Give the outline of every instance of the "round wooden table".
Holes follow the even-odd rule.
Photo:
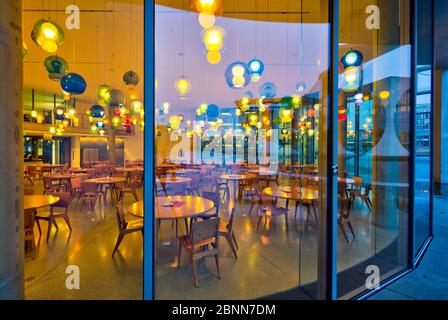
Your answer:
[[[200,169],[170,169],[165,172],[169,174],[184,175],[190,173],[199,173],[200,171]]]
[[[196,196],[173,196],[169,197],[158,197],[155,199],[156,207],[156,219],[166,220],[191,218],[208,212],[214,208],[214,202],[208,199]],[[143,218],[144,216],[144,201],[138,201],[131,205],[128,209],[129,214],[136,217]],[[178,202],[183,204],[177,206],[167,206],[170,202]]]
[[[278,174],[278,172],[273,170],[261,169],[257,169],[253,170],[248,170],[249,173],[254,174],[260,176],[270,176]]]
[[[177,166],[176,164],[164,163],[159,163],[161,164],[157,164],[156,167],[157,168],[165,169],[169,168],[173,168]]]
[[[166,185],[169,184],[184,184],[189,183],[193,180],[191,178],[179,177],[160,177],[162,178],[157,178],[156,182],[159,182],[161,185],[164,193],[168,196],[168,193],[166,189]]]
[[[60,198],[56,196],[46,195],[28,195],[24,196],[24,210],[37,209],[48,206],[52,205],[58,202]]]
[[[87,174],[81,173],[66,174],[62,173],[56,173],[52,174],[49,174],[45,176],[47,177],[58,180],[64,180],[74,178],[87,176]]]
[[[70,167],[69,172],[76,173],[89,173],[94,172],[97,170],[94,168],[71,168]]]
[[[267,195],[275,198],[279,198],[289,200],[309,200],[311,201],[318,200],[319,195],[317,190],[312,189],[304,187],[301,188],[299,187],[275,186],[268,187],[262,190]]]
[[[105,184],[107,185],[111,188],[109,188],[111,196],[112,201],[113,203],[114,199],[118,199],[116,184],[123,183],[127,182],[125,181],[127,180],[123,177],[105,177],[101,178],[95,178],[86,180],[85,182],[90,183],[95,183],[100,186],[99,187],[99,192],[100,192],[104,193],[104,202],[106,205],[106,198],[107,194],[106,192],[105,194],[103,189]],[[107,188],[106,191],[107,192]]]
[[[312,189],[304,187],[300,188],[300,187],[274,186],[263,189],[263,193],[274,198],[286,200],[286,209],[289,209],[289,200],[295,201],[295,217],[297,217],[298,208],[300,203],[304,201],[308,202],[314,212],[317,222],[317,215],[316,211],[315,204],[319,197],[319,194],[317,190]],[[302,216],[302,208],[299,215]]]
[[[234,187],[233,193],[234,197],[234,201],[236,202],[236,198],[238,182],[241,181],[248,180],[256,178],[257,177],[253,174],[225,174],[227,175],[223,175],[219,176],[219,179],[233,181]]]
[[[143,172],[144,170],[144,168],[142,167],[118,167],[113,169],[117,172],[123,173],[136,172]]]
[[[176,240],[179,232],[179,227],[178,220],[180,219],[185,221],[185,227],[188,234],[188,218],[193,218],[199,215],[204,214],[210,211],[214,208],[214,202],[208,199],[196,196],[171,196],[169,197],[156,197],[155,202],[156,209],[155,212],[155,218],[160,221],[163,220],[176,220],[175,227]],[[128,214],[140,218],[144,218],[144,203],[142,200],[131,205],[128,209]],[[170,246],[172,242],[165,242],[164,245]],[[167,205],[174,202],[180,203],[176,205]]]

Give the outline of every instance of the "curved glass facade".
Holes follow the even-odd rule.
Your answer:
[[[161,0],[154,2],[155,30],[154,150],[155,202],[145,208],[154,212],[154,299],[249,299],[263,296],[323,299],[346,299],[368,293],[414,264],[414,258],[430,237],[432,181],[430,171],[432,88],[432,3],[420,1],[391,1],[372,4],[368,1],[273,1],[238,4],[232,1],[212,1],[215,6],[206,12],[200,8],[201,1],[170,2]],[[194,237],[205,224],[213,225],[213,220],[230,233],[230,239],[223,233],[219,235],[218,258],[194,259],[201,250],[213,256],[214,243],[195,251]],[[199,205],[187,206],[191,212],[183,212],[184,216],[170,217],[165,206],[184,206],[188,202],[214,198],[214,208],[206,210]],[[255,58],[262,62],[264,71],[246,76],[244,64]],[[179,79],[185,79],[189,91],[180,90]],[[242,64],[241,72],[233,67],[235,62]]]
[[[4,37],[6,54],[0,57],[1,78],[0,93],[5,104],[0,147],[8,165],[0,168],[8,184],[2,184],[0,221],[0,299],[64,299],[245,300],[249,299],[328,300],[365,299],[417,266],[433,237],[433,194],[440,192],[446,179],[444,105],[448,102],[442,88],[448,73],[435,71],[435,0],[78,0],[74,6],[67,1],[7,1],[0,3],[0,32]]]

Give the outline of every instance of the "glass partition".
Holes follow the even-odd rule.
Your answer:
[[[337,266],[338,298],[347,298],[376,286],[381,281],[408,266],[408,232],[410,173],[410,150],[411,70],[410,1],[396,1],[378,2],[373,6],[370,1],[341,0],[339,10],[340,63],[339,88],[339,145],[338,212],[337,227],[338,231]]]
[[[419,1],[417,3],[416,45],[417,58],[416,81],[415,139],[415,152],[416,156],[415,169],[415,199],[414,222],[415,236],[414,240],[415,254],[418,254],[421,247],[430,234],[431,230],[430,222],[432,185],[431,170],[432,125],[432,117],[433,95],[432,87],[433,53],[433,36],[432,32],[433,22],[433,8],[432,1]]]
[[[155,237],[156,274],[155,297],[159,299],[239,299],[288,294],[304,299],[317,296],[319,246],[318,227],[325,215],[326,139],[326,122],[328,86],[328,1],[247,1],[239,3],[234,1],[179,1],[175,3],[159,0],[155,5],[156,71],[155,123],[156,137],[156,187],[155,214],[157,229]],[[218,246],[213,239],[215,226],[219,226]],[[208,235],[207,239],[200,238],[203,233]],[[211,258],[199,259],[204,254]],[[213,251],[217,245],[218,255]]]

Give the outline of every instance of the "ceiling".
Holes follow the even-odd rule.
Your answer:
[[[141,80],[138,86],[139,98],[143,100],[143,0],[45,0],[41,1],[31,0],[23,0],[23,37],[28,49],[28,55],[24,63],[25,105],[30,105],[31,87],[36,90],[36,105],[41,106],[51,107],[53,100],[52,93],[62,94],[59,82],[50,80],[43,63],[50,54],[44,51],[31,40],[31,31],[35,22],[42,18],[50,18],[58,23],[65,31],[65,41],[56,53],[69,63],[69,71],[81,74],[87,82],[87,90],[83,95],[78,97],[78,103],[90,105],[96,102],[96,88],[100,85],[106,83],[111,86],[125,91],[126,89],[121,76],[127,71],[132,70],[138,73]],[[81,25],[79,30],[66,30],[65,21],[68,16],[65,12],[65,7],[74,3],[81,9]]]
[[[289,94],[301,78],[308,78],[308,88],[314,86],[325,67],[328,51],[327,0],[224,0],[222,14],[217,23],[226,30],[227,36],[221,65],[211,66],[206,63],[204,50],[201,41],[201,29],[197,21],[197,14],[190,12],[183,13],[175,8],[191,9],[192,0],[157,0],[156,31],[156,76],[158,80],[157,104],[169,99],[189,109],[206,100],[215,101],[229,106],[232,101],[241,97],[241,92],[223,90],[223,77],[225,66],[237,59],[247,60],[254,56],[260,56],[268,65],[263,81],[271,80],[278,84],[281,94]],[[81,74],[87,81],[87,92],[78,98],[78,104],[87,107],[96,102],[96,88],[103,83],[127,91],[121,77],[128,69],[137,72],[141,79],[138,89],[140,99],[143,99],[144,23],[143,0],[23,0],[23,30],[24,40],[28,47],[28,56],[24,64],[25,105],[30,105],[31,87],[36,90],[36,104],[51,108],[53,101],[53,93],[61,94],[60,84],[49,79],[43,63],[48,54],[33,42],[30,36],[34,24],[38,19],[51,17],[65,29],[65,42],[56,53],[69,62],[70,71]],[[340,0],[340,55],[351,48],[361,49],[367,61],[375,54],[374,45],[379,32],[365,29],[365,6],[379,1],[371,0]],[[183,72],[193,81],[192,99],[178,101],[173,83]],[[66,30],[65,25],[65,7],[75,3],[81,10],[81,30]],[[385,12],[391,16],[397,12],[389,2],[381,2]],[[248,89],[256,95],[258,84]],[[186,62],[182,63],[181,53],[185,55]],[[187,44],[182,47],[182,40]]]

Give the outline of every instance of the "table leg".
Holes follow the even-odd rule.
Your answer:
[[[234,191],[233,189],[234,193],[233,191],[234,195],[234,204],[236,204],[237,198],[237,180],[234,180]]]

